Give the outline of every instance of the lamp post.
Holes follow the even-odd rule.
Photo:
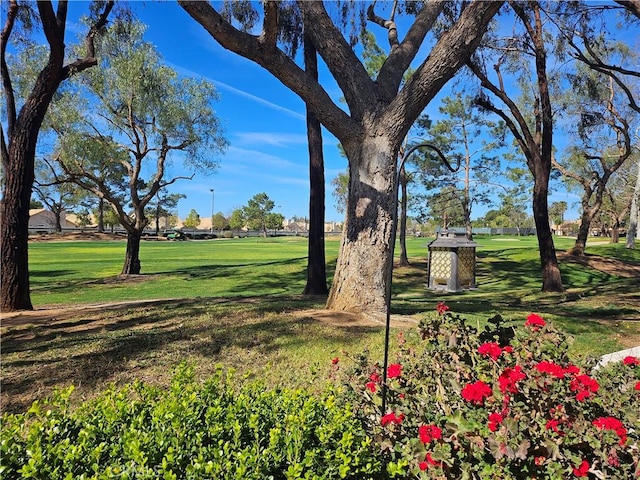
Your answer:
[[[452,172],[458,171],[453,169],[440,149],[435,146],[428,143],[420,143],[411,147],[406,151],[401,160],[394,173],[394,179],[392,203],[392,225],[390,243],[390,252],[385,295],[386,307],[385,337],[383,367],[382,392],[382,399],[381,414],[385,415],[386,406],[388,355],[390,331],[391,295],[392,289],[392,285],[394,258],[394,253],[396,238],[398,210],[398,195],[400,176],[403,167],[406,161],[414,151],[420,148],[425,147],[433,149],[448,169]]]
[[[214,189],[212,188],[210,189],[211,193],[211,225],[210,232],[213,237],[213,233],[214,227],[213,228],[214,209]]]

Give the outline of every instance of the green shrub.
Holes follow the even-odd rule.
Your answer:
[[[588,478],[631,479],[640,477],[639,409],[640,367],[638,359],[629,356],[623,363],[595,369],[595,361],[586,361],[580,366],[572,364],[567,356],[568,339],[535,314],[530,314],[524,326],[510,325],[499,316],[490,319],[490,326],[480,333],[458,316],[452,315],[444,304],[439,304],[437,313],[420,324],[421,341],[411,344],[400,338],[397,356],[387,369],[386,411],[381,415],[383,373],[380,365],[371,363],[364,355],[356,360],[356,367],[339,370],[347,387],[345,395],[352,402],[371,437],[377,440],[389,477],[404,478],[477,479],[541,479]]]
[[[269,390],[258,384],[235,389],[220,374],[203,384],[195,383],[191,369],[181,368],[168,390],[137,383],[118,390],[113,387],[95,400],[74,409],[69,407],[68,399],[72,389],[57,393],[48,406],[36,402],[27,413],[18,415],[4,414],[2,420],[0,474],[2,478],[77,479],[135,478],[142,479],[212,478],[217,479],[308,479],[372,478],[381,470],[380,463],[373,455],[372,444],[348,406],[338,404],[332,394],[317,398],[300,390]]]

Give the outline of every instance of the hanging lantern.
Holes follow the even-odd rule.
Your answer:
[[[428,268],[428,288],[434,290],[457,292],[476,288],[475,271],[475,251],[478,244],[468,240],[464,234],[457,234],[443,229],[438,235],[436,239],[428,244],[429,255]]]

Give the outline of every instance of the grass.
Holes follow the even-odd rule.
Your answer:
[[[185,298],[219,296],[231,297],[264,295],[293,294],[301,292],[306,282],[306,266],[307,242],[302,236],[270,239],[257,238],[208,241],[172,242],[143,242],[140,253],[143,276],[135,278],[118,278],[124,258],[126,242],[72,242],[38,243],[29,246],[32,299],[35,305],[103,302],[155,298]],[[329,240],[327,244],[328,262],[335,264],[339,245],[337,240]]]
[[[311,312],[323,308],[325,299],[300,296],[305,283],[306,240],[302,238],[280,238],[174,242],[143,242],[141,252],[143,275],[132,278],[118,278],[124,256],[125,242],[55,242],[30,244],[30,263],[33,301],[36,307],[151,299],[172,299],[136,307],[126,306],[71,312],[56,318],[18,317],[2,323],[2,390],[0,397],[3,410],[24,410],[33,400],[49,394],[53,388],[75,383],[79,399],[92,396],[111,382],[126,382],[138,379],[165,385],[175,364],[183,360],[194,364],[199,375],[206,376],[220,365],[237,371],[237,378],[247,380],[258,377],[274,385],[320,388],[326,380],[331,358],[354,356],[366,349],[382,356],[383,326],[337,316],[321,318]],[[495,313],[522,321],[528,312],[537,312],[575,337],[571,352],[574,356],[599,355],[640,343],[640,280],[606,274],[577,263],[560,263],[567,292],[560,294],[541,293],[536,237],[478,237],[477,290],[458,293],[430,292],[426,287],[427,238],[412,238],[407,241],[411,267],[395,268],[392,313],[421,318],[443,300],[455,311],[480,326]],[[640,264],[640,252],[625,249],[623,245],[592,245],[586,252],[621,259],[630,264]],[[338,253],[339,241],[330,237],[326,249],[330,277]],[[558,252],[572,247],[572,239],[556,239]],[[414,335],[414,328],[407,328],[407,336]]]

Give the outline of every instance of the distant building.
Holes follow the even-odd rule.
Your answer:
[[[31,209],[29,212],[29,221],[28,225],[29,229],[34,230],[40,229],[45,230],[52,230],[56,228],[56,222],[55,215],[47,209]],[[61,214],[60,220],[61,228],[75,228],[76,224],[71,221],[70,216],[63,211]]]

